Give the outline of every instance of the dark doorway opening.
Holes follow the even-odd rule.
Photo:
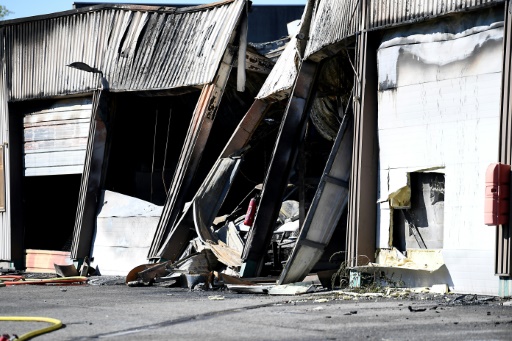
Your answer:
[[[164,205],[166,197],[166,191],[170,185],[190,122],[191,116],[198,98],[198,92],[179,96],[153,97],[139,97],[132,94],[120,94],[116,96],[117,109],[112,131],[112,143],[107,172],[106,189],[150,202],[157,205]]]
[[[35,249],[65,251],[69,251],[73,232],[81,178],[80,174],[28,177],[24,177],[24,208],[25,234],[25,247],[28,249]]]

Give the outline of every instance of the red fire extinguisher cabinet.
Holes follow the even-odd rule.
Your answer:
[[[485,204],[484,219],[486,225],[495,226],[509,223],[509,208],[510,186],[510,178],[511,166],[499,163],[494,163],[489,165],[486,172],[485,197]]]

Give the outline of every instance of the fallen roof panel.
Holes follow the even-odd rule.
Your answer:
[[[360,28],[360,0],[347,0],[343,1],[335,0],[316,1],[314,12],[315,13],[311,23],[310,36],[305,53],[305,58],[309,58],[315,53],[328,46],[341,41],[351,35],[355,34]]]

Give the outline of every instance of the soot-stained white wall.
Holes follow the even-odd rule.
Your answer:
[[[495,9],[401,29],[385,36],[378,50],[379,87],[378,100],[378,128],[380,155],[379,164],[379,197],[384,200],[391,193],[408,184],[408,173],[413,171],[434,170],[445,175],[444,230],[443,253],[455,290],[482,293],[497,294],[498,279],[494,277],[494,229],[483,224],[485,172],[488,165],[497,161],[499,124],[503,29],[503,13]],[[389,248],[390,209],[387,201],[382,201],[379,208],[377,248]]]

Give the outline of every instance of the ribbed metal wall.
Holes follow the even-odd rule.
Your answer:
[[[9,211],[10,207],[9,198],[10,189],[9,184],[9,149],[4,147],[4,158],[6,201],[5,205],[6,209],[5,212],[0,212],[0,261],[5,260],[10,260],[11,256],[11,249],[10,216]],[[0,43],[0,144],[5,145],[8,141],[8,118],[7,89],[5,63],[4,44]],[[0,36],[3,36],[3,29],[0,27]]]
[[[369,17],[369,28],[376,28],[382,26],[391,25],[424,18],[436,16],[452,12],[470,9],[470,8],[495,3],[503,3],[505,0],[370,0]]]
[[[325,0],[316,2],[312,24],[310,30],[310,37],[305,53],[306,59],[326,46],[336,43],[357,32],[360,26],[360,9],[359,2],[364,0]]]
[[[83,62],[102,71],[112,91],[158,90],[206,84],[212,81],[240,13],[246,0],[233,0],[197,9],[190,8],[182,9],[166,8],[162,11],[143,9],[139,6],[101,7],[87,11],[81,11],[62,16],[53,16],[36,20],[6,23],[5,28],[8,82],[10,86],[10,100],[20,100],[49,97],[58,95],[87,92],[99,87],[100,75],[66,67],[73,62]]]

